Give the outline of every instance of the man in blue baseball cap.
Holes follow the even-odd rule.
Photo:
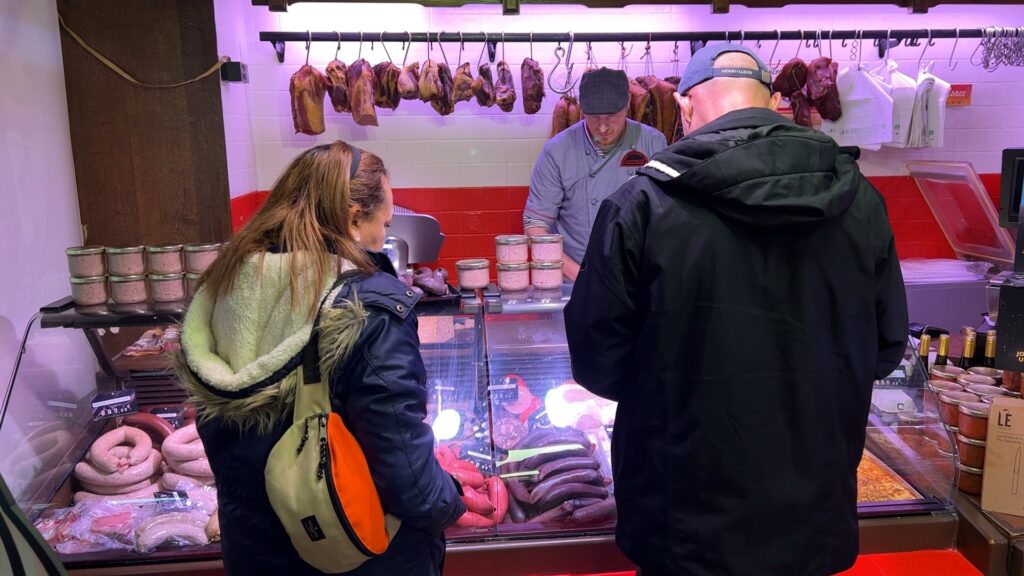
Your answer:
[[[617,543],[645,576],[750,574],[825,576],[851,567],[858,553],[857,468],[862,456],[873,381],[891,374],[904,355],[908,321],[903,282],[883,199],[857,169],[858,150],[841,148],[827,135],[795,124],[774,111],[780,97],[769,89],[770,75],[756,53],[741,46],[722,44],[698,50],[687,67],[676,95],[686,136],[661,152],[602,204],[564,317],[575,380],[594,393],[618,401],[612,455],[618,512]]]

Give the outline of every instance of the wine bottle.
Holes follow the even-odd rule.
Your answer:
[[[976,333],[969,333],[965,338],[964,345],[960,360],[959,367],[966,370],[973,365],[973,358],[976,348]]]
[[[983,366],[991,368],[995,368],[995,363],[997,335],[996,330],[989,330],[987,333],[985,348],[984,353]]]
[[[934,364],[936,366],[944,366],[948,364],[949,342],[949,334],[941,334],[939,337],[938,352]]]
[[[927,375],[929,370],[930,336],[927,334],[922,334],[920,338],[919,348],[918,352],[924,374]]]

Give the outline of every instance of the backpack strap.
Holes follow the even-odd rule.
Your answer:
[[[329,412],[331,408],[328,390],[320,369],[320,361],[319,344],[320,338],[319,329],[322,315],[321,311],[327,303],[327,299],[345,282],[361,274],[360,270],[349,270],[338,275],[336,279],[321,300],[308,342],[302,352],[302,363],[300,368],[297,372],[296,395],[294,409],[293,422],[301,421],[316,413]]]

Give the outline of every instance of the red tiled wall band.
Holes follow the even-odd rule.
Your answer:
[[[395,203],[415,211],[431,215],[437,219],[446,238],[439,260],[431,265],[443,266],[453,271],[456,260],[471,257],[487,257],[493,261],[495,235],[522,232],[522,213],[528,190],[525,186],[509,187],[461,188],[406,188],[394,190]],[[869,177],[885,198],[899,256],[903,258],[951,258],[955,256],[914,181],[908,176]],[[255,192],[232,200],[232,219],[237,230],[262,202],[267,192]],[[994,203],[998,207],[1000,174],[986,174],[981,177]]]

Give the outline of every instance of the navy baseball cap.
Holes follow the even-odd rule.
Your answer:
[[[685,70],[679,85],[678,92],[685,95],[690,89],[699,84],[716,77],[725,77],[748,78],[756,80],[770,88],[772,80],[770,71],[756,53],[751,49],[741,45],[726,43],[706,46],[693,55]],[[715,68],[714,64],[716,59],[721,55],[730,52],[740,52],[749,56],[757,63],[758,69],[748,68],[726,67]]]
[[[593,115],[605,115],[616,114],[625,108],[629,102],[629,81],[624,71],[604,67],[583,73],[579,87],[579,101],[581,110],[584,114]]]

